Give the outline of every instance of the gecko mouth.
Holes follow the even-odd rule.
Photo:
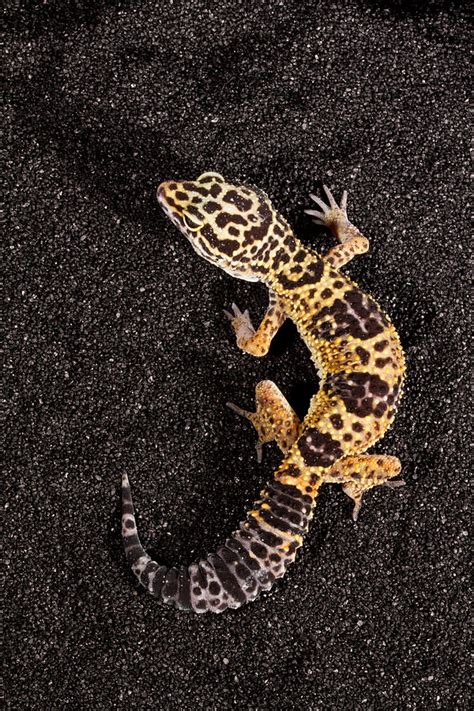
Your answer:
[[[161,207],[164,212],[167,216],[177,227],[181,228],[181,226],[177,211],[173,207],[173,202],[171,197],[171,204],[168,200],[169,196],[166,189],[166,183],[161,183],[158,187],[156,193],[157,200]]]
[[[166,188],[164,183],[161,183],[158,187],[156,193],[157,199],[160,204],[163,208],[168,207],[167,203]]]

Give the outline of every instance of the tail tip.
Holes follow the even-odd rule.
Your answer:
[[[123,473],[122,474],[122,488],[129,488],[129,481],[128,476],[125,472]]]

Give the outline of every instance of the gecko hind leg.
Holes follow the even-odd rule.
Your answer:
[[[349,262],[354,256],[367,252],[369,248],[369,242],[347,218],[347,191],[343,192],[340,207],[336,202],[330,190],[324,184],[323,188],[326,194],[329,204],[327,204],[317,196],[312,194],[310,196],[322,210],[305,210],[305,213],[311,215],[314,223],[323,225],[330,229],[339,244],[328,251],[325,259],[336,268],[340,268]]]
[[[250,421],[255,427],[258,437],[256,448],[258,461],[262,462],[262,445],[274,440],[284,454],[292,447],[299,434],[301,426],[300,420],[287,400],[275,383],[269,380],[265,380],[258,383],[256,387],[256,412],[249,412],[228,401],[227,405],[233,410]]]
[[[224,312],[231,322],[235,334],[238,347],[247,353],[257,357],[261,357],[267,354],[272,340],[277,331],[286,319],[286,315],[283,307],[278,297],[274,292],[270,290],[268,307],[264,317],[258,329],[254,330],[248,311],[241,312],[239,308],[234,304],[232,304],[233,313],[224,310]]]
[[[362,499],[364,492],[378,485],[383,485],[394,488],[404,485],[404,480],[391,481],[394,477],[398,476],[401,470],[401,464],[398,458],[388,455],[363,454],[345,457],[332,466],[324,476],[324,481],[328,483],[341,483],[343,491],[354,501],[353,520],[356,521],[362,504]]]

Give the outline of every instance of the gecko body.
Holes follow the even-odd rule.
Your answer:
[[[393,420],[402,389],[405,367],[404,356],[397,331],[375,301],[339,271],[341,267],[370,247],[367,239],[347,220],[345,192],[339,207],[326,187],[327,203],[312,195],[319,209],[306,211],[319,223],[329,227],[338,242],[323,257],[302,244],[262,191],[250,186],[229,184],[218,173],[205,173],[194,181],[169,181],[158,186],[158,200],[171,221],[183,232],[199,255],[237,278],[265,283],[269,290],[269,307],[258,329],[254,330],[247,311],[243,313],[235,306],[229,315],[239,348],[260,358],[267,353],[273,336],[286,318],[293,320],[310,351],[321,378],[320,389],[312,399],[307,414],[302,423],[275,383],[265,380],[256,386],[256,410],[251,412],[229,403],[231,407],[250,421],[257,430],[259,459],[263,443],[275,440],[285,458],[236,532],[214,553],[188,566],[170,569],[152,560],[140,544],[127,474],[122,479],[122,533],[127,560],[143,586],[162,601],[196,613],[217,612],[238,607],[256,598],[260,591],[270,589],[276,579],[281,578],[295,558],[312,517],[319,488],[323,483],[339,483],[354,502],[353,518],[357,518],[364,492],[380,483],[394,487],[404,482],[392,480],[400,473],[400,461],[394,456],[365,454],[366,450],[381,438]]]

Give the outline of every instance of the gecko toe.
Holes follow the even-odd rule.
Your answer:
[[[326,203],[317,196],[314,194],[310,194],[310,198],[319,205],[323,212],[323,215],[327,210],[328,212],[329,207]]]
[[[355,500],[355,504],[353,509],[352,518],[354,522],[357,522],[360,510],[361,510],[362,503],[361,499]]]
[[[392,489],[398,488],[403,486],[406,484],[405,480],[401,479],[399,480],[394,480],[396,481],[390,480],[384,482],[384,485],[389,488]]]
[[[317,218],[323,221],[324,219],[324,215],[322,212],[315,210],[310,209],[306,209],[305,211],[304,209],[304,213]]]
[[[228,401],[227,403],[226,401],[226,406],[230,409],[235,412],[239,415],[247,418],[250,413],[244,409],[236,405],[235,403]]]
[[[336,202],[331,191],[330,190],[326,185],[323,185],[323,189],[329,201],[330,208],[334,208],[338,207]]]

